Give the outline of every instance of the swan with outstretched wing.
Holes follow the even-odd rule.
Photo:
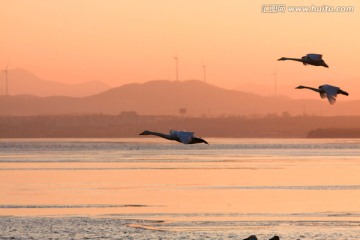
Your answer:
[[[321,98],[327,98],[330,104],[335,104],[336,102],[337,95],[340,94],[348,96],[350,94],[347,92],[342,90],[338,87],[326,84],[324,85],[322,85],[317,88],[316,88],[305,86],[299,85],[301,86],[296,87],[296,89],[308,89],[319,93]]]
[[[174,130],[170,130],[170,133],[168,134],[164,134],[162,133],[145,130],[144,132],[140,133],[140,135],[152,135],[164,138],[170,140],[172,140],[177,141],[184,144],[190,144],[203,143],[208,144],[208,142],[201,138],[195,137],[194,132],[178,131]]]
[[[322,66],[327,68],[329,67],[322,58],[322,56],[321,54],[317,54],[311,53],[304,56],[301,58],[291,58],[283,57],[279,59],[278,60],[278,61],[282,61],[289,60],[301,62],[305,65]]]

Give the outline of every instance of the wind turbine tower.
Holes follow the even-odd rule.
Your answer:
[[[277,96],[277,74],[275,71],[274,76],[274,95]]]
[[[175,61],[175,65],[176,75],[176,81],[178,81],[179,80],[178,75],[178,58],[177,53],[174,57]]]
[[[5,66],[7,67],[3,70],[2,70],[5,74],[5,96],[8,96],[8,65]]]
[[[203,72],[203,79],[206,84],[206,65],[202,64]]]
[[[274,96],[277,96],[277,68],[275,65],[275,69],[273,74],[274,78]]]

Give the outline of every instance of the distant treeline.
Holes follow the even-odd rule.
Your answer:
[[[344,138],[351,137],[355,138],[360,137],[360,116],[340,116],[332,117],[310,116],[271,115],[262,117],[232,116],[195,118],[174,116],[144,116],[138,115],[134,112],[124,112],[119,115],[105,115],[101,114],[87,115],[26,116],[4,116],[0,117],[0,138],[96,138],[107,137],[111,138],[132,137],[137,137],[140,132],[147,130],[166,132],[171,129],[193,131],[200,137],[232,137],[255,138],[282,138],[329,137],[333,138],[338,137]]]
[[[360,138],[360,128],[324,128],[326,129],[320,128],[322,129],[317,129],[313,130],[308,133],[307,137],[312,138]]]

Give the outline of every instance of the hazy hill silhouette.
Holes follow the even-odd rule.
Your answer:
[[[195,80],[183,81],[171,81],[160,80],[147,82],[143,84],[128,84],[87,98],[94,106],[98,103],[105,103],[106,111],[110,112],[116,110],[113,105],[121,106],[124,111],[137,111],[144,114],[153,115],[161,114],[178,115],[180,108],[186,108],[188,113],[192,115],[209,114],[218,114],[234,112],[239,108],[232,103],[242,101],[250,101],[254,103],[258,102],[259,97],[253,94],[243,92],[227,90]]]
[[[179,108],[186,108],[188,114],[192,116],[207,115],[219,115],[224,114],[229,115],[233,114],[240,115],[262,115],[275,113],[279,114],[286,112],[294,114],[338,115],[336,114],[347,115],[360,114],[360,109],[356,103],[360,101],[352,101],[342,102],[340,95],[338,103],[332,106],[325,100],[305,100],[294,100],[283,96],[273,97],[265,97],[246,92],[225,89],[196,80],[182,81],[171,81],[160,80],[156,81],[151,81],[141,84],[130,84],[115,88],[96,95],[85,98],[93,106],[103,110],[108,113],[118,113],[120,108],[124,111],[136,111],[141,114],[156,115],[166,114],[171,115],[179,115]],[[299,91],[292,88],[288,91]]]
[[[82,97],[87,96],[101,92],[109,89],[110,87],[106,84],[102,82],[98,81],[89,81],[81,83],[75,84],[68,84],[52,81],[42,79],[38,77],[34,74],[29,71],[19,68],[14,69],[9,69],[8,75],[9,77],[9,94],[12,95],[22,95],[22,94],[39,96],[43,97],[48,96],[63,96]],[[6,90],[1,89],[2,96]],[[0,85],[5,88],[4,84]],[[4,77],[1,78],[4,80]]]
[[[339,81],[325,80],[325,81],[317,79],[318,80],[306,80],[296,83],[286,83],[277,86],[277,95],[281,95],[290,97],[294,99],[304,99],[308,98],[311,99],[315,99],[315,100],[319,98],[318,94],[314,94],[314,92],[310,91],[299,91],[294,88],[300,85],[308,86],[317,87],[324,84],[330,84],[335,86],[339,86],[346,91],[350,92],[351,96],[350,98],[343,98],[344,101],[351,100],[360,100],[360,96],[352,93],[360,92],[360,85],[356,84],[360,81],[360,78],[357,79],[351,79],[344,81]],[[262,84],[255,82],[250,82],[241,84],[233,90],[238,90],[247,92],[251,92],[258,95],[263,96],[274,96],[275,89],[273,84]]]
[[[119,114],[124,111],[135,111],[139,114],[148,115],[179,115],[179,108],[187,108],[187,116],[200,116],[204,115],[208,116],[231,115],[255,115],[282,114],[286,112],[293,115],[305,114],[310,115],[360,115],[360,101],[342,101],[341,96],[336,104],[331,106],[326,100],[295,100],[284,97],[263,97],[250,93],[220,88],[206,83],[194,80],[184,81],[170,81],[160,80],[156,81],[152,81],[141,84],[136,83],[124,85],[98,94],[82,98],[60,97],[42,97],[26,96],[0,97],[0,115],[39,115],[62,114],[89,114],[94,113],[115,114]]]

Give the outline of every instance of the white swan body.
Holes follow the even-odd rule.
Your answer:
[[[177,141],[184,144],[190,144],[203,143],[208,144],[205,140],[194,136],[194,132],[178,131],[174,130],[170,130],[170,133],[168,134],[164,134],[162,133],[149,131],[145,130],[144,132],[140,133],[140,135],[153,135],[161,137],[166,139],[171,140]]]
[[[324,85],[322,85],[317,88],[315,88],[299,85],[301,86],[296,87],[296,89],[309,89],[319,93],[321,98],[327,98],[330,104],[335,104],[336,102],[337,94],[340,94],[348,96],[350,94],[342,90],[338,87],[326,84]]]
[[[301,58],[291,58],[283,57],[277,60],[280,61],[290,60],[302,62],[305,65],[322,66],[327,68],[329,67],[322,58],[322,56],[321,54],[317,54],[311,53],[304,56],[300,59]]]
[[[194,132],[190,132],[180,131],[170,130],[170,135],[176,137],[180,139],[181,143],[188,144],[192,141],[191,140],[194,136]]]

